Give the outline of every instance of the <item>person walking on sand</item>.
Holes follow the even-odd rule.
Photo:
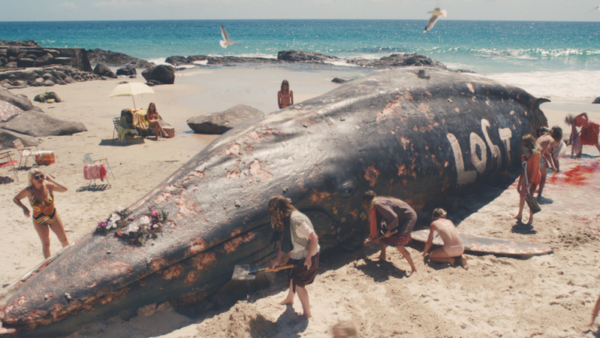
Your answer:
[[[597,317],[600,310],[600,296],[599,296],[595,304],[594,308],[592,312],[592,316],[591,320],[587,325],[587,326],[591,326],[593,325],[596,318]]]
[[[55,233],[64,248],[69,245],[64,228],[63,223],[54,205],[54,192],[66,192],[68,188],[55,180],[51,176],[44,174],[40,169],[31,169],[28,173],[28,186],[16,195],[13,200],[15,204],[21,207],[25,216],[29,217],[31,213],[29,209],[21,203],[22,199],[28,197],[33,211],[33,224],[41,240],[44,258],[50,257],[50,245],[49,228]]]
[[[577,158],[581,157],[583,145],[594,145],[600,153],[600,144],[599,140],[600,128],[599,124],[590,120],[587,114],[585,112],[574,117],[571,113],[565,118],[565,122],[572,127],[569,143],[572,147],[572,156]],[[577,129],[578,127],[582,129],[578,133]]]
[[[147,112],[147,119],[149,123],[149,128],[154,128],[156,136],[156,140],[159,140],[159,131],[162,133],[163,137],[167,138],[171,137],[164,130],[159,122],[160,118],[156,108],[156,105],[152,102],[151,104],[150,102]]]
[[[545,184],[548,166],[554,172],[558,172],[558,168],[555,166],[555,162],[553,158],[553,149],[558,143],[562,141],[563,133],[560,127],[555,126],[550,129],[550,132],[543,135],[536,140],[537,149],[538,149],[541,155],[539,167],[541,175],[540,181],[538,185],[539,189],[537,198],[541,200],[542,198],[542,194]],[[531,190],[530,194],[534,194],[535,190]]]
[[[452,221],[446,219],[447,212],[443,209],[439,208],[434,210],[432,215],[433,221],[430,226],[430,233],[422,255],[424,257],[428,252],[433,244],[434,232],[437,232],[443,241],[443,247],[432,251],[429,255],[429,260],[440,263],[449,263],[454,266],[458,258],[462,267],[466,270],[468,270],[466,257],[463,256],[464,250],[464,246],[460,238]]]
[[[294,104],[293,93],[294,92],[290,90],[289,83],[286,79],[282,81],[280,90],[277,95],[278,103],[279,108],[281,109],[289,106]]]
[[[517,190],[520,193],[519,208],[518,214],[514,217],[521,222],[522,214],[528,189],[531,194],[535,191],[537,186],[541,180],[540,166],[541,156],[541,152],[533,135],[529,134],[522,137],[523,151],[522,162],[526,162],[526,168],[520,176],[518,181]],[[532,224],[533,220],[533,213],[530,209],[530,216],[527,224]],[[524,175],[527,175],[527,180],[525,179]],[[529,187],[527,187],[527,181],[529,182]]]
[[[271,224],[275,231],[273,239],[279,242],[279,247],[278,254],[273,264],[273,268],[280,265],[284,253],[290,253],[291,263],[296,266],[290,271],[288,277],[289,291],[287,297],[279,304],[293,304],[294,300],[294,295],[296,291],[303,307],[304,316],[309,319],[311,316],[309,296],[305,286],[311,284],[314,280],[316,276],[318,267],[320,247],[318,243],[318,237],[310,220],[307,216],[297,210],[288,199],[282,196],[274,196],[268,203],[268,210],[271,220]]]
[[[385,262],[387,260],[386,251],[387,246],[395,246],[408,262],[411,268],[413,274],[417,272],[409,252],[405,249],[405,245],[409,244],[412,238],[410,234],[417,220],[416,212],[406,203],[399,199],[391,197],[378,197],[374,191],[369,190],[364,193],[362,198],[363,206],[368,210],[370,223],[369,232],[369,237],[364,244],[367,245],[377,237],[384,236],[381,240],[375,240],[376,243],[380,242],[381,251],[378,257],[371,257]]]

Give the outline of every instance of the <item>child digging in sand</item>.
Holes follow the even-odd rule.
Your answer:
[[[409,252],[405,249],[405,245],[409,244],[411,240],[411,232],[417,220],[416,212],[405,202],[396,198],[390,197],[377,197],[374,191],[368,190],[363,195],[362,201],[365,208],[369,211],[370,227],[370,237],[364,242],[367,246],[373,239],[381,235],[385,236],[380,240],[375,240],[381,242],[381,253],[376,257],[371,257],[383,261],[387,261],[386,250],[388,245],[395,246],[408,262],[412,270],[412,274],[416,273],[417,271]]]
[[[443,209],[439,208],[433,211],[432,217],[434,221],[431,223],[429,236],[424,250],[422,254],[423,258],[428,253],[433,243],[434,232],[437,232],[442,239],[444,244],[442,248],[439,248],[431,252],[428,258],[432,261],[440,263],[449,263],[454,266],[458,260],[463,268],[466,270],[468,269],[466,257],[463,256],[464,248],[462,241],[459,236],[452,221],[446,219],[447,212]]]

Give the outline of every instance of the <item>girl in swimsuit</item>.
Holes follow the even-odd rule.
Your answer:
[[[44,259],[50,257],[50,246],[49,227],[56,235],[64,248],[69,245],[64,229],[63,223],[55,208],[54,201],[54,192],[65,192],[68,190],[66,186],[58,182],[38,169],[31,169],[28,174],[28,179],[29,185],[15,196],[14,203],[21,207],[25,216],[28,217],[32,214],[27,207],[21,203],[22,199],[28,197],[33,210],[33,223],[42,243]]]
[[[282,85],[281,83],[281,88],[277,95],[279,108],[281,109],[289,106],[294,104],[293,99],[293,93],[294,92],[289,89],[289,83],[287,80],[283,80]]]
[[[526,173],[525,171],[521,174],[518,182],[517,189],[520,195],[519,210],[515,219],[521,221],[527,192],[527,182],[529,182],[529,192],[532,196],[542,181],[542,175],[540,169],[540,164],[542,157],[539,148],[533,135],[529,134],[524,136],[522,140],[524,153],[521,161],[526,162]],[[530,215],[527,224],[532,224],[533,220],[533,214],[530,209]],[[523,175],[527,175],[527,181]]]
[[[429,237],[422,255],[424,257],[427,253],[433,244],[434,232],[437,232],[443,241],[443,247],[434,250],[430,253],[429,258],[432,261],[440,263],[449,263],[454,266],[459,259],[461,265],[464,269],[468,269],[466,257],[463,256],[464,250],[464,246],[462,241],[456,231],[455,226],[450,220],[446,219],[447,212],[443,209],[439,208],[433,211],[432,217],[434,221],[431,223]]]
[[[155,129],[156,139],[157,141],[159,138],[159,130],[165,138],[169,138],[170,137],[164,130],[161,125],[159,121],[160,118],[155,105],[154,103],[150,103],[147,112],[147,119],[149,123],[149,127],[153,128]]]

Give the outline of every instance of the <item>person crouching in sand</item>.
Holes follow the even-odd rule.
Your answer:
[[[521,221],[526,197],[527,193],[532,194],[536,191],[536,187],[540,184],[541,178],[540,168],[541,154],[540,150],[533,135],[530,134],[523,136],[522,141],[524,154],[521,161],[526,162],[526,167],[520,176],[518,181],[517,190],[520,194],[519,209],[518,213],[514,218]],[[530,209],[530,216],[527,224],[532,224],[533,220],[533,213]],[[527,174],[527,178],[523,177]],[[528,181],[529,186],[526,185]],[[545,166],[543,166],[543,167],[545,171]]]
[[[437,232],[443,241],[443,247],[432,251],[429,255],[429,260],[440,263],[449,263],[454,266],[458,258],[462,267],[466,270],[468,270],[466,257],[463,256],[464,250],[464,246],[460,238],[452,221],[446,219],[447,212],[443,209],[439,208],[433,211],[432,217],[434,221],[431,223],[429,236],[424,250],[422,254],[423,258],[427,254],[433,244],[434,232]]]
[[[396,247],[398,251],[402,254],[409,264],[413,274],[417,272],[410,254],[404,246],[410,243],[411,239],[411,233],[417,220],[416,212],[406,203],[399,199],[391,197],[377,197],[374,191],[369,190],[364,193],[362,198],[363,206],[369,211],[370,229],[370,233],[369,237],[364,244],[367,245],[377,237],[384,235],[384,237],[374,242],[380,241],[381,251],[378,257],[374,258],[383,261],[387,261],[386,248],[390,245]]]
[[[310,220],[307,216],[300,212],[292,205],[288,199],[282,196],[276,196],[271,198],[268,204],[268,210],[273,228],[274,228],[279,239],[279,248],[277,257],[273,264],[273,268],[277,267],[281,262],[284,253],[290,253],[291,263],[296,266],[290,271],[288,278],[289,290],[287,297],[279,304],[293,304],[294,298],[294,293],[297,291],[306,319],[311,317],[309,297],[305,286],[311,284],[314,280],[316,276],[318,267],[320,248],[318,242],[318,237]]]
[[[287,80],[283,80],[280,90],[277,95],[278,105],[280,109],[287,107],[294,104],[293,93],[294,92],[290,90],[289,82]]]

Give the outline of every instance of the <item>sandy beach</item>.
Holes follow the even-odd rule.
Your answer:
[[[388,249],[390,261],[377,264],[364,258],[366,252],[375,252],[374,248],[349,252],[338,249],[324,252],[315,283],[307,287],[314,316],[308,321],[295,314],[302,311],[298,300],[293,307],[276,305],[286,295],[281,276],[272,276],[270,288],[249,293],[247,298],[214,309],[199,318],[189,318],[177,313],[167,303],[140,310],[137,316],[126,321],[118,317],[83,328],[72,337],[331,337],[330,327],[342,320],[352,320],[363,337],[594,337],[595,333],[584,328],[600,289],[598,251],[600,236],[600,214],[594,202],[600,197],[600,164],[598,151],[594,147],[584,146],[584,158],[574,161],[565,155],[561,160],[561,173],[549,174],[544,203],[532,226],[519,224],[513,219],[518,209],[515,175],[508,175],[477,193],[456,201],[449,217],[457,223],[459,232],[488,237],[548,244],[555,250],[553,254],[522,259],[484,255],[469,255],[469,271],[437,263],[425,264],[418,249],[408,248],[420,273],[407,277],[408,264],[396,250]],[[187,118],[229,108],[237,104],[246,104],[267,113],[277,110],[276,94],[282,79],[289,79],[296,103],[323,94],[340,85],[330,82],[335,77],[351,79],[370,74],[373,70],[350,67],[269,67],[238,66],[195,68],[178,72],[175,85],[155,86],[155,93],[136,98],[137,107],[146,107],[153,101],[164,120],[176,128],[176,137],[171,139],[146,138],[145,143],[123,146],[112,143],[113,127],[112,118],[118,116],[121,109],[133,107],[130,97],[108,98],[109,93],[122,79],[88,82],[51,87],[65,102],[49,104],[34,103],[47,113],[60,119],[83,122],[89,131],[69,136],[42,137],[40,148],[55,151],[57,163],[42,169],[69,187],[68,193],[56,194],[56,204],[71,243],[92,230],[119,206],[126,207],[134,203],[217,137],[193,134],[186,124]],[[0,256],[0,284],[6,286],[42,261],[41,245],[30,221],[11,200],[26,184],[26,171],[19,171],[20,182],[0,185],[0,213],[5,216],[0,224],[4,254]],[[95,191],[81,189],[90,183],[83,178],[81,157],[87,153],[94,159],[107,158],[116,179],[108,190]],[[564,119],[565,115],[586,109],[596,121],[600,120],[600,110],[584,101],[561,99],[542,106],[551,126],[558,125],[568,134]],[[30,87],[11,91],[32,98],[45,89]],[[60,249],[60,241],[51,233],[52,254]],[[3,167],[0,176],[12,177],[12,173]]]

